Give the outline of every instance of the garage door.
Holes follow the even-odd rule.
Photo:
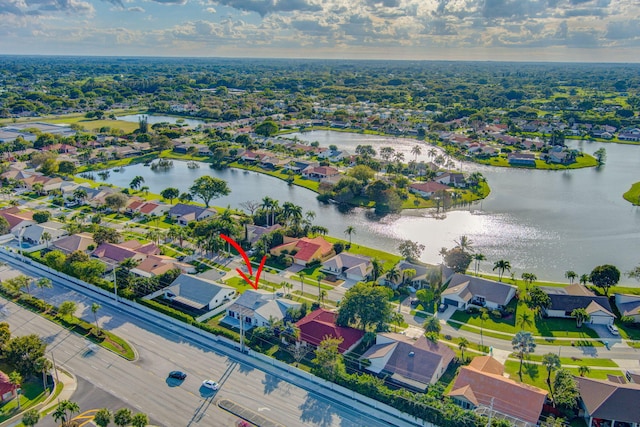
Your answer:
[[[594,324],[608,324],[612,323],[612,319],[610,316],[602,315],[597,315],[593,314],[595,315],[591,315],[591,323]]]
[[[458,302],[454,300],[448,299],[450,298],[445,298],[444,300],[444,304],[451,306],[458,307]]]

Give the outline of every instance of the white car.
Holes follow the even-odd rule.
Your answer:
[[[618,334],[619,336],[619,331],[617,327],[616,326],[612,324],[608,324],[607,327],[610,333],[617,336]]]
[[[203,387],[208,388],[214,391],[219,389],[219,384],[216,382],[212,380],[204,380],[202,384]]]

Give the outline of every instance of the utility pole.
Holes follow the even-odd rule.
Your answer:
[[[240,349],[243,354],[244,352],[244,317],[242,313],[239,313],[240,317],[240,343],[241,347]]]

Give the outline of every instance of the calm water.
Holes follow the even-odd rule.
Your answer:
[[[176,124],[180,119],[180,123],[186,125],[195,127],[201,124],[205,124],[205,121],[196,119],[190,119],[178,117],[159,115],[154,115],[141,114],[137,115],[128,115],[116,117],[118,121],[119,120],[131,122],[138,123],[142,117],[147,117],[147,124],[152,125],[158,123],[167,123]]]
[[[124,172],[112,172],[108,182],[125,188],[136,174],[143,176],[151,191],[158,192],[171,185],[186,190],[199,175],[208,174],[227,180],[233,191],[229,196],[216,200],[214,204],[239,208],[239,203],[268,196],[284,201],[291,201],[317,213],[315,222],[328,228],[331,235],[342,237],[348,224],[356,227],[354,242],[394,252],[399,241],[403,239],[418,240],[427,247],[421,259],[434,263],[441,261],[438,253],[441,247],[452,247],[455,239],[464,234],[471,238],[477,250],[488,258],[480,269],[490,271],[494,262],[500,259],[509,260],[517,277],[523,272],[532,272],[541,280],[564,280],[564,271],[573,270],[580,274],[590,272],[597,264],[612,263],[625,273],[640,262],[640,210],[621,199],[632,183],[640,180],[640,147],[625,145],[570,142],[590,154],[603,145],[607,151],[607,164],[598,170],[592,168],[572,171],[542,171],[484,167],[466,163],[462,166],[465,171],[480,170],[487,178],[492,191],[488,198],[467,210],[449,212],[444,220],[433,218],[427,210],[406,211],[402,214],[378,219],[365,210],[357,209],[345,214],[330,206],[317,203],[314,192],[291,186],[275,178],[239,170],[214,171],[205,165],[198,169],[188,169],[184,163],[174,161],[175,167],[167,172],[155,171],[141,165],[128,167]],[[404,152],[406,161],[414,158],[409,151],[418,141],[325,131],[316,131],[297,135],[301,139],[320,142],[324,146],[333,144],[353,152],[358,144],[370,144],[375,147],[391,145]],[[418,160],[429,160],[426,146]],[[638,284],[624,277],[620,282],[632,286]]]

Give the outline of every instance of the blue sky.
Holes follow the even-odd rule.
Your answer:
[[[0,54],[20,54],[241,57],[273,57],[363,59],[444,59],[611,62],[640,62],[640,0],[0,0]]]

